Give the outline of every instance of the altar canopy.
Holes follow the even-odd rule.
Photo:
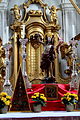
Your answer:
[[[61,103],[61,98],[64,94],[68,92],[77,94],[77,91],[73,89],[74,90],[69,91],[70,86],[68,85],[70,84],[55,84],[56,85],[54,86],[58,85],[58,94],[57,92],[58,96],[58,99],[57,100],[47,101],[46,107],[42,107],[42,111],[65,111],[65,105]],[[46,84],[33,84],[32,87],[32,89],[27,89],[27,90],[29,97],[29,101],[32,109],[33,109],[32,106],[32,104],[35,102],[31,100],[31,96],[36,92],[38,92],[46,94],[45,92],[45,88]],[[48,84],[50,85],[54,85],[54,84]]]

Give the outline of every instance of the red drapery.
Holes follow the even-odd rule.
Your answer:
[[[61,98],[64,94],[68,92],[77,94],[77,91],[73,89],[74,90],[69,91],[70,86],[68,85],[70,84],[56,84],[54,85],[58,85],[58,99],[56,100],[51,101],[47,101],[46,107],[42,107],[42,111],[64,111],[65,109],[64,103],[63,105],[61,102]],[[46,84],[33,84],[32,87],[32,89],[27,89],[27,90],[29,97],[29,101],[32,109],[33,109],[32,106],[32,104],[35,102],[31,100],[31,96],[36,92],[44,93],[45,95],[45,88]]]

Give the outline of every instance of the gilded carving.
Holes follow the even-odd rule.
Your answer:
[[[3,78],[5,74],[4,68],[5,68],[4,62],[5,58],[5,53],[2,45],[2,41],[0,37],[0,76]]]
[[[40,10],[31,10],[30,9],[29,14],[36,15],[41,15],[42,13],[42,11]]]
[[[57,15],[57,11],[61,9],[57,9],[53,4],[50,9],[50,6],[49,9],[51,14],[50,17],[50,21],[54,23],[54,24],[58,24],[58,20],[57,17],[58,19]]]
[[[40,7],[46,7],[48,5],[46,4],[45,4],[41,1],[43,0],[27,0],[29,1],[25,4],[27,8],[28,7],[29,7],[30,4],[34,3],[38,3],[42,6]]]
[[[62,42],[61,44],[60,42],[60,46],[61,58],[66,60],[67,62],[67,66],[69,66],[69,68],[64,71],[68,76],[71,76],[72,71],[72,67],[74,58],[72,56],[73,51],[72,48],[72,44],[68,45],[66,42]],[[59,47],[59,46],[58,45],[58,47]]]
[[[21,11],[20,7],[16,6],[13,7],[11,11],[13,11],[15,18],[14,22],[11,26],[12,31],[13,29],[14,51],[14,70],[14,79],[16,80],[17,77],[18,65],[22,63],[22,60],[20,58],[20,51],[22,51],[20,46],[19,42],[21,31],[21,25],[24,24],[25,24],[25,38],[28,38],[29,43],[28,41],[26,48],[27,54],[26,62],[27,60],[27,66],[26,64],[27,72],[28,76],[30,80],[37,79],[41,79],[45,76],[47,76],[43,74],[40,67],[41,57],[43,52],[45,52],[44,49],[46,48],[50,48],[51,46],[51,50],[52,52],[50,54],[52,53],[52,57],[49,69],[49,71],[44,74],[46,74],[54,78],[55,76],[55,81],[61,79],[59,78],[58,61],[58,56],[55,49],[54,49],[58,43],[58,32],[60,29],[60,27],[58,23],[57,11],[60,10],[55,7],[56,6],[49,7],[50,13],[51,11],[51,15],[50,17],[51,21],[50,21],[46,18],[48,17],[46,13],[46,6],[48,6],[41,1],[43,0],[28,0],[28,2],[23,4],[23,8],[24,12],[23,11],[21,12],[23,17],[23,19],[19,19],[21,18],[20,10]],[[28,11],[28,9],[29,5],[33,3],[39,3],[41,8],[43,8],[43,11],[40,10],[42,9],[34,10],[35,9]],[[48,39],[48,40],[54,36],[54,40],[53,41],[54,45],[52,44],[47,44],[47,42],[46,35]],[[55,57],[56,54],[56,59]],[[16,60],[16,64],[15,62]]]
[[[19,9],[18,5],[14,5],[14,6],[15,7],[10,10],[13,11],[14,16],[15,20],[19,20],[21,18],[20,11],[20,7]]]

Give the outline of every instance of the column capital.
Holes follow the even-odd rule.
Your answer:
[[[62,3],[70,3],[70,0],[62,0]],[[74,2],[78,2],[75,0],[74,0]]]
[[[0,9],[1,11],[7,9],[8,3],[7,1],[2,1],[0,4]]]
[[[71,11],[75,10],[72,4],[70,3],[62,3],[61,6],[63,10],[69,10],[67,11],[71,10],[73,10]]]

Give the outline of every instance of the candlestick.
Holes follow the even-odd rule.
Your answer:
[[[5,50],[5,63],[6,67],[5,74],[5,80],[3,86],[3,92],[5,92],[9,94],[10,95],[12,95],[12,87],[11,89],[12,86],[9,80],[9,67],[10,63],[9,58],[9,51],[12,46],[9,42],[8,44],[6,44],[3,46]]]
[[[22,72],[24,79],[26,83],[26,87],[29,88],[31,88],[32,87],[30,81],[29,82],[26,70],[26,55],[27,57],[26,50],[26,45],[28,41],[28,39],[22,39],[18,40],[20,41],[22,48]]]
[[[73,62],[72,69],[71,80],[70,85],[70,89],[71,91],[73,87],[74,89],[77,90],[78,90],[79,84],[79,79],[77,70],[76,61],[77,57],[76,48],[76,41],[74,39],[71,41],[72,47],[72,56]]]

